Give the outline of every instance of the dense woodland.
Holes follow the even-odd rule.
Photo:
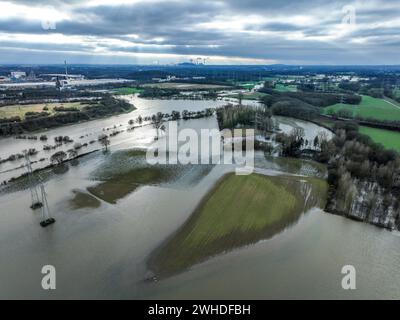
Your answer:
[[[372,223],[388,227],[394,227],[386,221],[393,213],[394,225],[398,230],[400,226],[400,157],[396,152],[384,149],[382,145],[374,143],[369,137],[359,133],[357,125],[353,123],[342,123],[335,126],[335,138],[328,143],[326,154],[330,156],[323,159],[327,162],[329,171],[328,180],[330,187],[330,195],[327,207],[328,211],[351,216],[356,215],[360,220],[371,221],[370,216],[378,216],[377,220]]]

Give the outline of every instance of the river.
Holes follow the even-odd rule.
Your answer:
[[[304,213],[298,221],[270,239],[217,256],[178,275],[156,282],[144,281],[150,275],[145,265],[149,254],[182,225],[205,194],[225,172],[232,169],[228,166],[213,166],[203,171],[195,167],[171,184],[144,185],[115,204],[104,202],[97,208],[73,207],[74,191],[83,191],[95,183],[92,173],[108,161],[109,157],[128,148],[145,146],[152,142],[155,130],[148,126],[125,132],[112,139],[111,155],[97,152],[80,159],[78,165],[67,165],[64,170],[54,172],[46,177],[46,187],[51,212],[57,223],[45,229],[39,227],[40,213],[29,210],[30,194],[25,188],[0,194],[0,298],[85,298],[162,299],[186,298],[200,299],[322,298],[400,298],[400,279],[398,275],[400,238],[398,234],[329,214],[317,209]],[[211,106],[208,101],[185,101],[145,100],[133,97],[137,110],[131,113],[47,131],[48,136],[67,135],[76,139],[85,134],[96,136],[105,128],[121,124],[126,128],[128,120],[136,117],[174,110],[200,110]],[[57,273],[57,290],[46,291],[41,288],[41,267],[48,264],[55,265]],[[348,291],[341,289],[341,267],[350,264],[357,270],[357,289]],[[8,139],[0,140],[1,153],[26,148],[31,141]],[[216,127],[216,118],[184,121],[184,126],[196,129]],[[281,168],[272,160],[259,159],[265,168],[277,171]],[[1,173],[0,180],[9,177],[9,173]]]
[[[137,108],[134,111],[129,113],[110,117],[105,119],[100,119],[33,133],[25,136],[39,136],[43,134],[49,137],[47,141],[21,139],[16,139],[13,137],[4,138],[0,139],[0,159],[5,159],[14,154],[22,154],[22,151],[30,148],[34,148],[39,152],[31,158],[33,170],[49,165],[51,155],[58,151],[66,151],[74,146],[75,143],[88,144],[87,147],[82,148],[81,152],[88,152],[102,148],[97,140],[98,136],[104,133],[110,133],[114,131],[124,131],[112,138],[112,144],[118,148],[122,143],[122,147],[127,147],[127,143],[136,147],[145,147],[152,141],[153,135],[150,134],[151,126],[147,126],[135,129],[135,133],[126,130],[132,126],[128,125],[128,120],[134,120],[140,115],[143,117],[150,116],[159,112],[167,113],[173,110],[182,112],[183,110],[196,111],[222,106],[229,102],[234,102],[238,100],[234,99],[218,99],[214,101],[206,100],[155,100],[141,99],[136,95],[132,95],[125,98]],[[284,132],[288,132],[295,127],[300,127],[304,129],[306,139],[312,141],[319,131],[324,131],[330,138],[331,132],[323,128],[308,122],[284,117],[276,117],[280,129]],[[0,164],[0,183],[14,177],[18,177],[26,171],[24,158],[19,160],[11,161]],[[42,149],[46,145],[55,145],[54,138],[60,136],[68,136],[75,142],[68,144],[64,144],[56,149],[46,151]],[[243,100],[243,104],[254,106],[259,106],[259,102],[252,100]],[[43,161],[37,161],[41,159],[46,159]],[[92,145],[90,141],[95,141]]]

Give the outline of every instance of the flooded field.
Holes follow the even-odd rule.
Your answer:
[[[269,176],[254,173],[250,175],[242,176],[229,173],[221,178],[214,188],[206,195],[190,218],[173,237],[151,255],[149,262],[149,268],[154,272],[157,279],[181,272],[194,265],[218,254],[262,240],[267,239],[278,233],[297,220],[301,214],[315,207],[324,207],[327,193],[327,183],[323,180],[302,177],[284,176]]]
[[[205,165],[158,167],[149,167],[143,160],[143,149],[154,141],[155,131],[150,125],[122,133],[114,138],[109,153],[98,151],[62,166],[41,172],[48,196],[51,213],[57,222],[45,229],[39,227],[40,210],[32,211],[29,207],[31,198],[24,179],[9,185],[0,194],[0,298],[121,298],[125,299],[180,298],[206,299],[251,298],[400,298],[400,281],[398,275],[400,237],[395,233],[324,213],[317,203],[289,213],[285,223],[266,235],[222,248],[187,265],[180,271],[159,281],[147,281],[155,275],[148,263],[152,254],[186,226],[203,219],[193,214],[221,178],[234,169],[233,165]],[[175,110],[200,110],[226,102],[145,100],[130,96],[137,109],[131,113],[47,131],[48,136],[68,135],[74,139],[86,141],[103,132],[103,128],[118,126],[127,127],[130,118]],[[325,167],[309,161],[292,159],[267,158],[261,153],[256,153],[256,174],[269,177],[263,186],[280,193],[282,175],[295,179],[283,189],[288,193],[284,198],[306,199],[295,194],[296,184],[311,177],[325,178]],[[341,287],[341,267],[346,264],[355,265],[357,272],[357,291],[344,291]],[[57,289],[50,292],[41,289],[41,268],[46,264],[55,265],[57,272]],[[35,142],[8,138],[0,140],[1,154],[18,152]],[[212,117],[195,120],[180,121],[181,128],[217,128],[216,118]],[[24,169],[8,171],[4,163],[1,168],[0,181],[11,177]],[[267,197],[261,201],[275,213],[274,201]],[[309,132],[315,132],[322,129],[313,125]]]
[[[152,142],[156,133],[152,126],[145,123],[140,127],[133,130],[126,130],[133,126],[128,124],[129,120],[135,120],[139,115],[143,117],[150,116],[159,112],[167,113],[173,110],[182,112],[183,110],[198,111],[222,106],[229,102],[235,102],[237,99],[201,100],[152,100],[142,99],[135,95],[128,95],[123,97],[135,106],[136,110],[129,113],[111,117],[106,119],[100,119],[44,131],[27,134],[27,136],[46,134],[48,141],[17,139],[13,137],[0,139],[0,158],[5,159],[14,154],[21,154],[24,149],[34,148],[39,152],[31,158],[33,170],[50,165],[50,156],[57,151],[66,151],[72,148],[76,142],[85,145],[79,152],[86,153],[102,148],[97,139],[102,133],[121,132],[113,138],[111,142],[115,149],[131,147],[145,148]],[[300,127],[304,129],[306,138],[311,141],[319,131],[326,131],[329,138],[331,132],[314,124],[299,120],[282,117],[276,117],[280,128],[284,132],[289,132],[294,127]],[[18,177],[26,171],[24,167],[25,159],[0,163],[0,183],[14,177]],[[44,145],[54,145],[54,137],[67,136],[72,139],[72,143],[63,144],[54,150],[43,150]],[[201,128],[216,128],[216,121],[211,121],[211,127],[207,119],[201,119],[196,122]],[[259,102],[251,100],[243,100],[244,104],[258,106]],[[181,128],[192,122],[181,121]]]
[[[196,101],[175,100],[171,101],[165,100],[148,100],[139,98],[135,95],[131,96],[125,96],[137,109],[130,113],[111,117],[106,119],[101,119],[35,133],[27,134],[28,136],[46,134],[48,137],[48,141],[16,139],[12,137],[0,139],[0,158],[4,159],[13,154],[21,153],[25,149],[34,148],[39,151],[35,156],[31,157],[33,162],[33,169],[43,167],[49,164],[50,156],[57,151],[66,151],[73,147],[74,143],[89,144],[79,152],[88,152],[102,148],[97,140],[98,136],[104,133],[110,133],[114,131],[124,131],[112,138],[112,145],[116,148],[124,148],[128,146],[145,147],[152,142],[155,135],[155,132],[151,125],[144,126],[133,131],[126,130],[131,126],[128,124],[129,120],[134,120],[140,115],[143,117],[150,116],[159,112],[167,113],[173,110],[182,112],[183,110],[194,111],[200,111],[207,108],[221,106],[227,102],[221,101]],[[0,182],[20,175],[26,170],[20,167],[24,165],[24,159],[8,162],[0,164]],[[54,150],[44,151],[43,148],[46,144],[54,145],[54,138],[60,136],[68,136],[75,142],[67,144],[64,144]],[[47,159],[44,161],[37,161],[43,158]]]

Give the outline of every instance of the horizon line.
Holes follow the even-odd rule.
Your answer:
[[[90,65],[97,66],[95,65],[112,66],[135,66],[158,67],[174,67],[178,66],[209,67],[227,67],[232,66],[241,67],[265,67],[278,66],[301,67],[400,67],[400,64],[281,64],[277,63],[273,64],[198,64],[183,63],[167,64],[146,64],[124,63],[68,63],[68,65]],[[0,66],[11,66],[15,65],[22,66],[64,66],[64,62],[56,63],[0,63]]]

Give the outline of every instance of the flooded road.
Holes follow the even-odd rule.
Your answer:
[[[127,149],[147,146],[153,139],[155,131],[150,126],[123,133],[112,140],[111,154],[94,153],[80,159],[77,165],[67,164],[65,169],[49,174],[46,183],[50,209],[57,223],[45,229],[39,227],[40,212],[29,210],[30,195],[28,190],[22,189],[0,195],[0,298],[81,298],[166,299],[183,298],[203,299],[256,298],[400,298],[400,278],[397,273],[400,262],[400,235],[366,224],[356,222],[315,209],[303,214],[298,221],[270,239],[214,257],[178,275],[156,282],[145,281],[150,275],[146,265],[147,256],[187,220],[201,199],[225,173],[233,169],[229,166],[215,166],[197,175],[199,169],[188,170],[171,184],[143,184],[126,196],[112,204],[101,200],[88,203],[86,198],[74,201],[77,193],[88,194],[87,188],[98,183],[94,172],[105,164],[109,158]],[[104,127],[122,124],[126,126],[129,119],[142,115],[175,110],[197,110],[210,107],[210,101],[159,101],[138,99],[134,102],[137,109],[132,113],[51,130],[48,135],[68,135],[75,138],[85,134],[98,135]],[[258,167],[268,172],[282,171],[303,174],[319,172],[311,162],[301,163],[270,159],[257,154]],[[41,267],[49,264],[55,266],[57,273],[57,290],[47,292],[41,288]],[[349,263],[357,269],[357,290],[346,291],[341,288],[341,268]],[[215,118],[184,121],[184,126],[197,129],[217,127]],[[0,140],[1,153],[23,147],[24,139],[17,148],[14,139]],[[0,174],[0,180],[4,180],[4,174]]]

